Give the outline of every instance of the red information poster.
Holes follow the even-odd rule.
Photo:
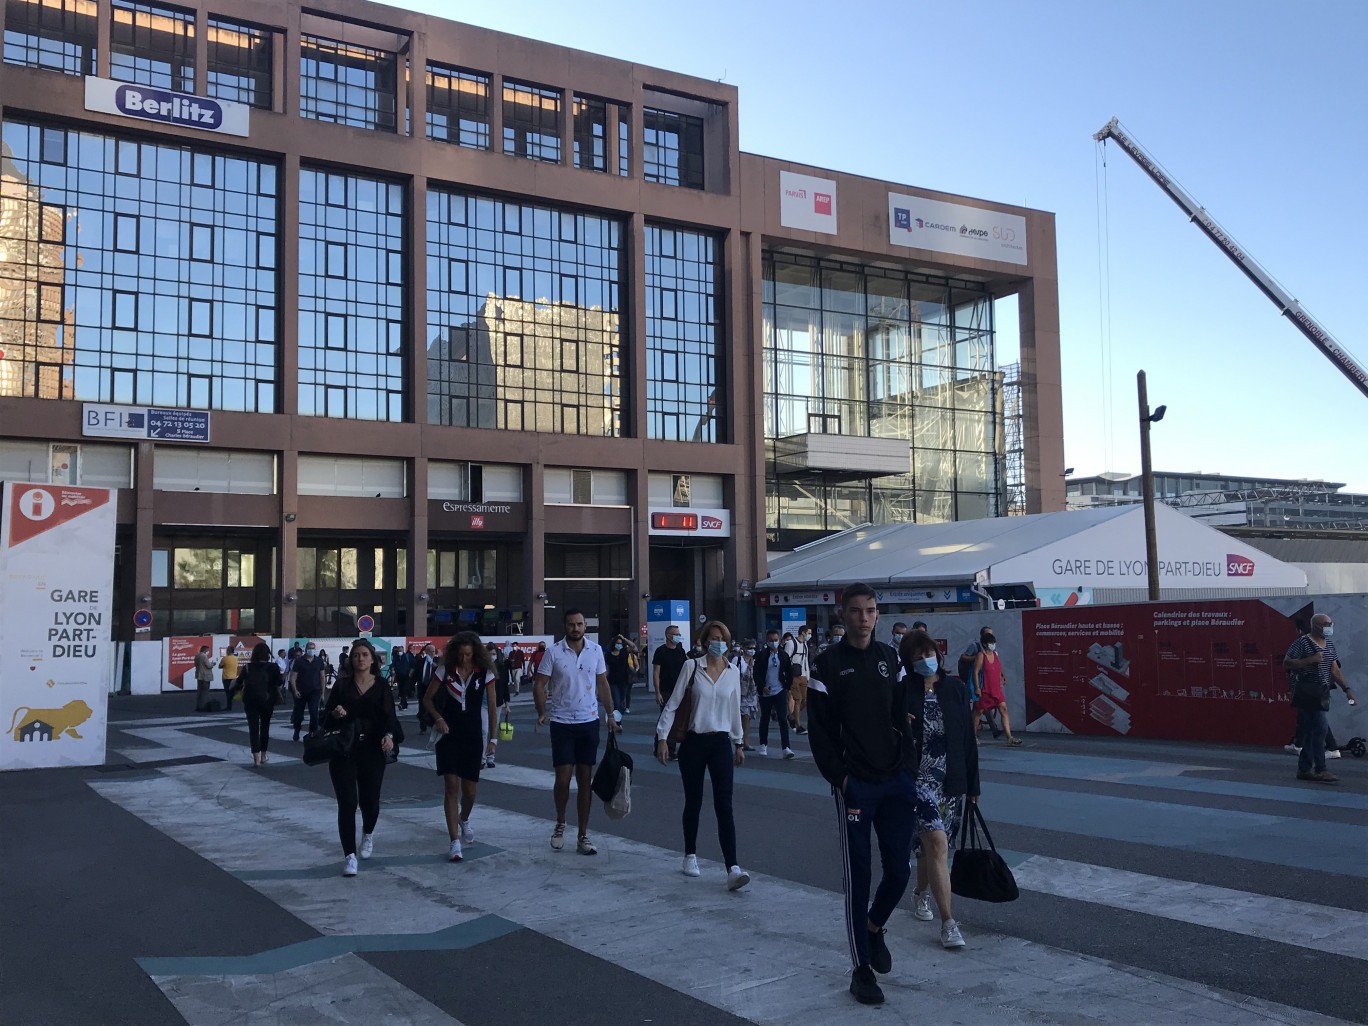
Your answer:
[[[1256,599],[1244,599],[1027,610],[1023,614],[1025,685],[1028,725],[1050,716],[1072,733],[1267,745],[1282,743],[1291,734],[1293,717],[1287,702],[1287,676],[1281,667],[1282,656],[1297,636],[1294,620]],[[1295,616],[1310,618],[1310,606]]]
[[[193,672],[195,667],[195,658],[201,647],[209,647],[212,654],[213,637],[208,636],[201,637],[173,637],[169,639],[168,683],[177,688],[195,688]]]

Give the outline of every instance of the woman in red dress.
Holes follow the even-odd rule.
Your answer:
[[[982,682],[980,697],[974,704],[973,727],[976,738],[982,714],[998,708],[1009,745],[1020,746],[1023,742],[1012,734],[1006,698],[1003,689],[1006,679],[1000,658],[996,651],[997,645],[995,637],[989,632],[982,636],[983,650],[975,657],[974,677]]]

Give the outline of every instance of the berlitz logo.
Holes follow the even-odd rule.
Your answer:
[[[134,87],[123,85],[115,92],[115,106],[126,115],[192,127],[214,129],[220,128],[223,122],[223,109],[215,100],[140,86]]]
[[[831,195],[822,193],[814,193],[813,199],[814,203],[814,213],[831,216],[832,210],[832,199]]]
[[[1226,558],[1227,576],[1248,577],[1253,575],[1255,565],[1254,561],[1244,556],[1229,553]]]
[[[704,515],[700,521],[702,530],[721,530],[723,526],[723,522],[720,518]]]

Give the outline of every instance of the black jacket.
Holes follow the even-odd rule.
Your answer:
[[[845,643],[828,647],[812,663],[808,694],[809,739],[814,758],[825,780],[839,789],[848,775],[868,783],[882,783],[894,778],[900,771],[916,771],[916,742],[907,717],[907,685],[898,678],[898,657],[889,645],[874,641],[864,650]]]
[[[978,796],[980,792],[978,752],[967,688],[960,678],[940,672],[934,690],[943,715],[946,744],[946,774],[943,791],[947,797],[965,795]],[[919,763],[922,741],[922,715],[925,702],[924,678],[910,670],[905,679],[907,690],[907,710],[912,719],[913,734],[916,740]]]
[[[764,697],[771,655],[777,657],[779,665],[779,682],[782,690],[786,692],[790,690],[792,683],[793,675],[791,658],[784,653],[782,646],[777,650],[771,653],[767,645],[756,654],[753,669],[759,696]]]
[[[404,735],[397,719],[392,690],[378,677],[364,695],[360,694],[353,678],[349,675],[340,678],[330,693],[324,707],[323,720],[328,725],[343,722],[332,717],[332,710],[340,704],[347,710],[348,716],[356,725],[357,733],[365,736],[365,741],[358,741],[357,747],[365,746],[379,750],[384,733],[390,734],[396,747],[403,741]]]

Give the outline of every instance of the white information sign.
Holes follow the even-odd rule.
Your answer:
[[[214,99],[147,86],[87,76],[85,80],[85,108],[89,110],[199,130],[245,137],[249,135],[250,107],[239,103]]]
[[[4,510],[0,522],[0,719],[5,730],[0,739],[0,769],[11,769],[104,764],[105,754],[116,511],[113,490],[6,482],[0,495]]]
[[[780,218],[782,226],[834,235],[838,233],[836,181],[780,170]]]
[[[1017,215],[894,193],[889,193],[889,243],[901,246],[1022,265],[1028,264],[1025,218]]]

